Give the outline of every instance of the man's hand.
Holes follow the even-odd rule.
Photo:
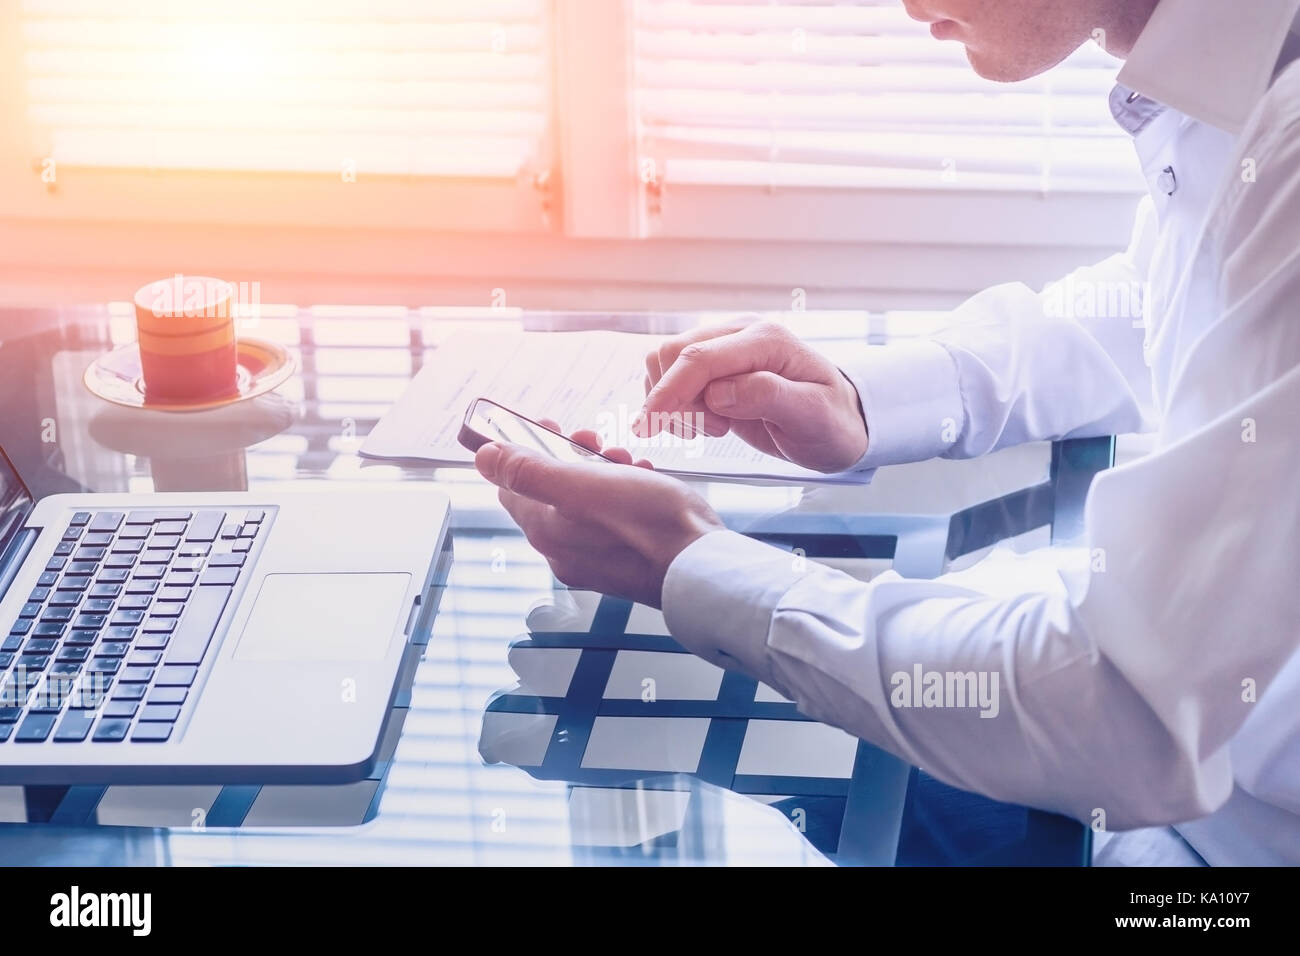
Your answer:
[[[731,430],[750,445],[766,453],[818,471],[835,472],[850,468],[866,453],[868,434],[856,388],[832,363],[778,323],[764,322],[748,326],[699,329],[669,339],[646,357],[646,403],[633,431],[646,438],[665,430],[683,434],[676,422],[684,418],[688,438],[696,421],[707,435],[720,436]]]
[[[612,449],[606,452],[620,463],[561,463],[515,445],[488,443],[478,450],[474,463],[481,474],[500,488],[499,499],[535,548],[544,555],[557,578],[570,587],[594,590],[627,598],[658,608],[661,604],[664,577],[673,559],[693,541],[724,526],[705,500],[678,480],[657,473],[643,461],[638,468],[624,449]],[[592,450],[601,451],[600,441],[592,431],[575,432],[573,438]]]

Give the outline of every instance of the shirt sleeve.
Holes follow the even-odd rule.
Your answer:
[[[937,457],[968,458],[1022,442],[1147,431],[1153,427],[1151,378],[1143,355],[1143,314],[1149,235],[1155,223],[1147,205],[1138,214],[1130,249],[1096,265],[1082,268],[1037,293],[1021,283],[1005,284],[977,294],[953,312],[951,326],[930,338],[863,347],[839,357],[840,368],[858,390],[869,434],[867,455],[854,466],[858,470]]]
[[[1282,686],[1294,658],[1300,618],[1300,557],[1294,544],[1300,505],[1294,486],[1300,463],[1293,416],[1300,405],[1300,340],[1294,305],[1300,295],[1300,123],[1292,97],[1274,100],[1293,113],[1242,139],[1259,168],[1279,171],[1269,187],[1243,181],[1226,189],[1204,239],[1221,261],[1220,300],[1176,377],[1154,453],[1097,477],[1086,508],[1087,547],[984,562],[967,571],[930,580],[905,579],[890,571],[866,583],[731,532],[713,532],[686,548],[670,566],[663,590],[665,619],[682,645],[723,666],[739,668],[771,685],[809,715],[868,740],[958,787],[1092,821],[1100,811],[1109,830],[1175,823],[1210,814],[1229,798],[1236,773],[1245,788],[1287,807],[1297,800],[1286,754],[1299,729],[1293,692]],[[1135,421],[1134,395],[1109,406],[1095,391],[1087,404],[1056,393],[1072,412],[1058,414],[1023,392],[1034,376],[1030,357],[1061,373],[1043,338],[1031,348],[1000,337],[998,375],[986,366],[975,384],[958,372],[965,403],[996,383],[1009,391],[987,394],[960,447],[970,450],[1008,432],[1042,434]],[[1268,752],[1237,756],[1229,744],[1247,719],[1276,723]],[[1072,356],[1089,355],[1105,371],[1100,354],[1076,337]]]

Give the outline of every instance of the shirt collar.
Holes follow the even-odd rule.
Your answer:
[[[1274,77],[1283,48],[1292,32],[1300,32],[1300,0],[1161,0],[1147,23],[1118,77],[1125,100],[1133,92],[1232,133],[1239,133]],[[1112,101],[1113,109],[1125,105]]]

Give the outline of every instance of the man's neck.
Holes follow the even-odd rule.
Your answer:
[[[1101,21],[1100,29],[1104,31],[1103,45],[1109,54],[1126,60],[1161,0],[1103,0],[1101,7]]]

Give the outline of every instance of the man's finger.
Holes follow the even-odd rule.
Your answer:
[[[593,430],[589,429],[581,429],[574,432],[569,436],[571,440],[584,447],[592,451],[600,452],[602,448],[602,443],[599,434]]]
[[[800,382],[792,382],[772,372],[760,371],[716,380],[710,383],[705,390],[705,402],[712,411],[735,420],[769,422],[780,428],[796,429],[817,423],[811,414],[821,399],[823,391],[819,386]]]
[[[735,334],[743,330],[745,324],[731,324],[696,328],[664,340],[654,352],[647,356],[647,370],[656,382],[670,369],[683,349],[695,343],[712,340]],[[652,358],[656,370],[650,369]]]
[[[671,422],[670,414],[691,407],[712,380],[758,371],[780,371],[786,358],[789,342],[769,324],[750,327],[734,335],[694,343],[686,346],[648,395],[634,431],[645,436],[655,435]]]

